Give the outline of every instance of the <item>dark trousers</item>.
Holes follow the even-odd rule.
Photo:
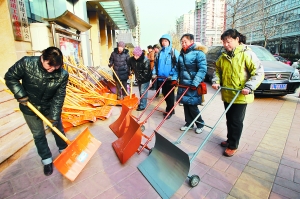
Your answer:
[[[192,122],[199,114],[200,112],[197,105],[188,105],[184,104],[183,106],[184,108],[185,122],[186,122],[185,126],[189,126]],[[204,122],[201,116],[199,117],[198,118],[195,123],[197,127],[198,128],[202,128],[204,125],[200,123],[204,123]],[[194,126],[193,124],[192,127]]]
[[[118,97],[125,96],[127,96],[127,93],[126,95],[127,89],[127,80],[120,80],[123,86],[126,90],[126,91],[126,93],[117,79],[115,79],[116,86],[117,92],[118,93],[116,93]]]
[[[232,104],[232,106],[231,106],[226,114],[227,124],[227,141],[229,144],[228,148],[233,149],[237,149],[238,147],[243,128],[243,123],[245,116],[247,104]],[[224,105],[225,109],[228,107],[229,103],[224,102]]]
[[[165,100],[166,104],[166,112],[168,112],[172,109],[174,105],[175,99],[174,88],[171,93],[167,96]],[[166,96],[173,87],[171,84],[171,81],[166,81],[162,87],[162,92],[163,96]],[[173,110],[173,113],[175,113],[175,110]]]
[[[52,161],[52,155],[48,145],[44,128],[43,121],[39,118],[37,116],[27,115],[23,114],[24,117],[26,122],[30,129],[33,136],[37,151],[42,160],[43,165],[50,164]],[[54,136],[56,143],[56,144],[60,151],[61,151],[67,147],[67,146],[66,142],[62,139],[54,132],[52,132]],[[57,127],[61,132],[65,135],[63,130],[62,121],[60,120]]]

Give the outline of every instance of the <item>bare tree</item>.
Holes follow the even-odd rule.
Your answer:
[[[227,10],[227,20],[231,21],[231,25],[230,23],[231,28],[235,28],[236,24],[236,22],[240,19],[239,16],[244,8],[249,2],[248,0],[226,0]]]
[[[173,31],[169,31],[168,34],[170,34],[170,35],[172,39],[172,47],[179,51],[181,50],[181,45],[180,40],[181,36],[177,34],[177,33]]]
[[[270,6],[267,6],[266,1],[267,0],[261,0],[259,1],[258,2],[258,16],[259,22],[258,22],[261,27],[262,36],[264,37],[264,47],[266,47],[268,42],[268,39],[275,35],[278,18],[278,16],[274,15],[275,16],[271,16],[270,10]]]

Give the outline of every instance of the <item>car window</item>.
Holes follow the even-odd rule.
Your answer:
[[[277,61],[276,59],[269,51],[262,47],[256,46],[249,46],[252,50],[257,56],[259,60],[264,61]]]
[[[213,46],[215,47],[211,47],[207,53],[207,59],[211,59],[215,61],[220,55],[221,54],[220,52],[222,48],[222,46]]]

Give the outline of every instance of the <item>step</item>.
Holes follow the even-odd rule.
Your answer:
[[[25,125],[26,127],[27,125],[24,119],[25,118],[20,117],[18,118],[16,118],[16,119],[5,124],[0,126],[0,142],[2,138],[2,137],[8,134],[14,130],[20,127]]]
[[[19,150],[28,143],[33,140],[33,137],[27,125],[24,125],[12,131],[4,136],[0,138],[0,164]]]
[[[19,118],[23,118],[23,122],[21,123],[25,123],[25,120],[21,111],[15,111],[12,109],[7,109],[2,112],[1,110],[0,117],[0,128],[1,126],[18,119]]]

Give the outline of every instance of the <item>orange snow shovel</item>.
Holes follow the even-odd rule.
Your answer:
[[[90,132],[87,128],[80,134],[72,142],[65,137],[56,127],[53,127],[52,123],[44,116],[29,102],[27,102],[27,106],[38,116],[56,133],[69,145],[53,162],[58,171],[67,178],[72,181],[76,180],[75,179],[85,166],[100,146],[101,142],[96,139]]]

